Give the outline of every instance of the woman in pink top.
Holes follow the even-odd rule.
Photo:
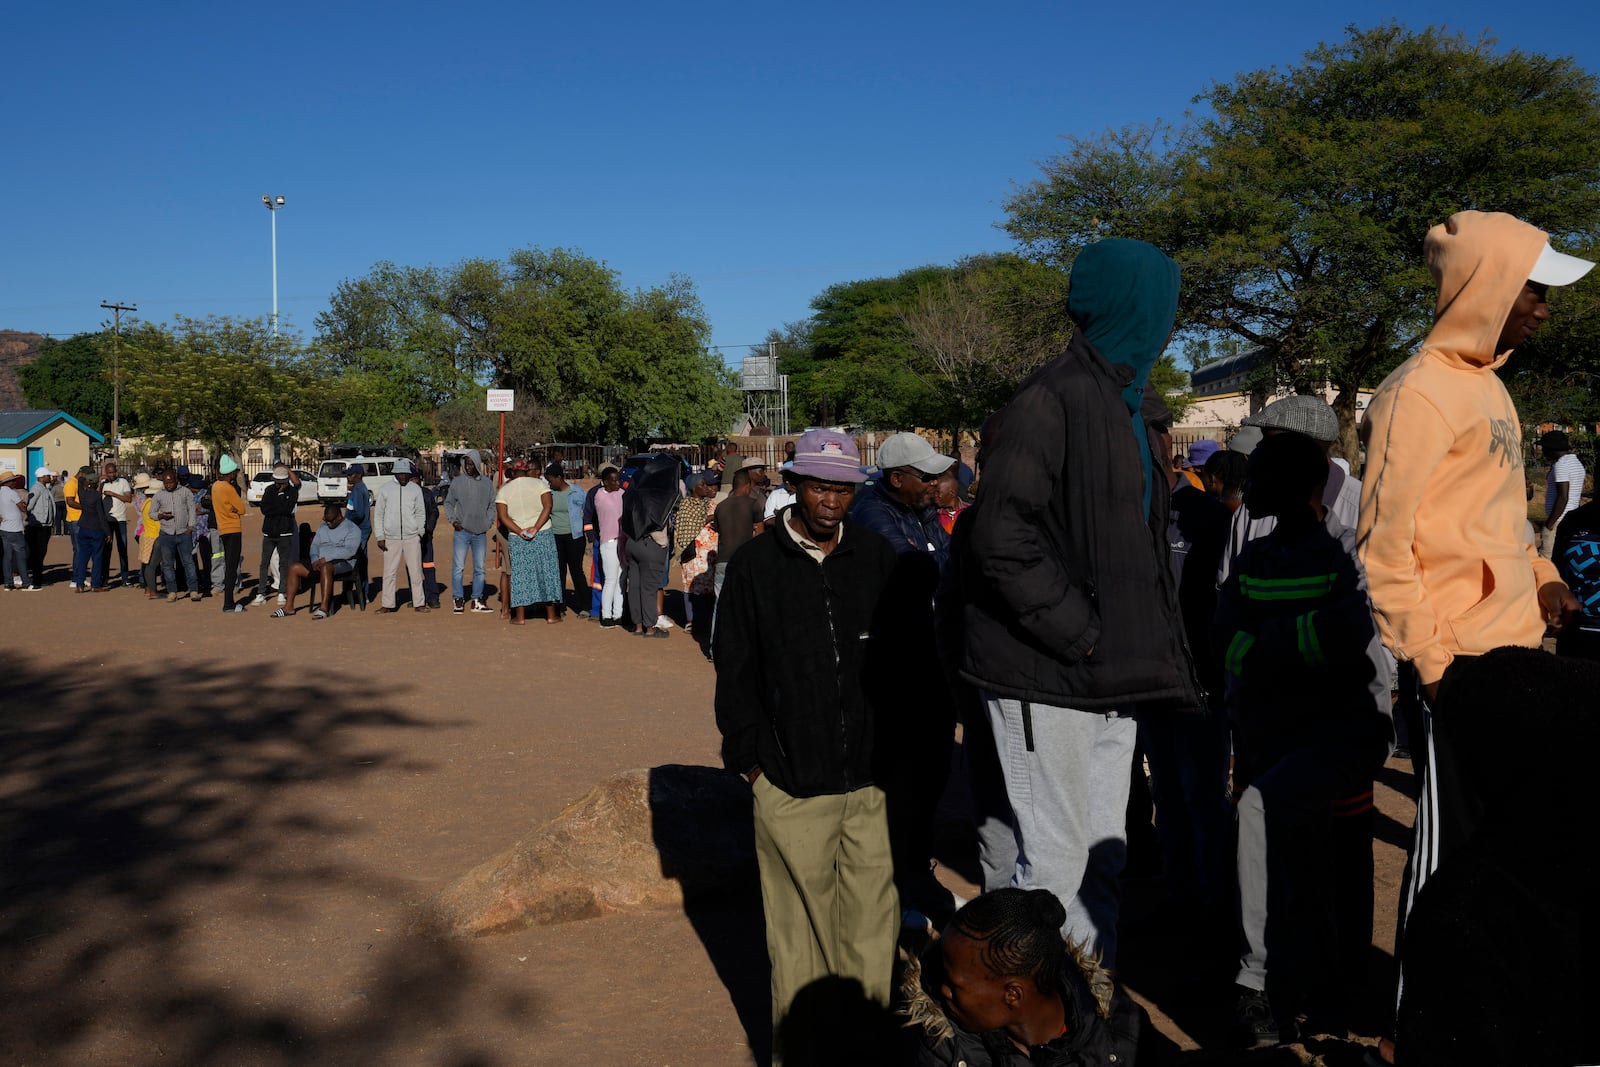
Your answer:
[[[624,491],[621,487],[618,469],[609,465],[602,469],[602,490],[594,497],[604,578],[601,606],[601,625],[607,627],[619,625],[621,621],[623,598],[619,549],[620,528]]]

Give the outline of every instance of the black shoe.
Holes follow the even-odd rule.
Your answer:
[[[1264,992],[1240,986],[1237,991],[1234,1019],[1234,1033],[1236,1044],[1243,1049],[1257,1049],[1277,1046],[1280,1042],[1280,1032],[1268,998]]]

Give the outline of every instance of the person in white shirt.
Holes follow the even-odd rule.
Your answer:
[[[421,554],[421,541],[425,526],[425,507],[420,486],[411,482],[413,471],[410,460],[396,459],[393,468],[393,480],[382,485],[374,495],[373,528],[379,549],[384,553],[384,570],[380,614],[395,612],[397,604],[397,582],[402,561],[406,566],[413,609],[419,613],[430,611],[424,599]]]
[[[796,498],[791,485],[791,464],[787,462],[780,467],[781,485],[768,495],[763,511],[764,520],[770,528],[779,510],[794,503]]]
[[[128,507],[132,500],[132,487],[128,480],[120,476],[115,460],[104,463],[100,491],[107,501],[110,523],[111,535],[102,551],[105,557],[105,569],[108,575],[113,542],[118,554],[119,566],[119,583],[126,588],[141,585],[140,571],[136,570],[129,575],[127,544]]]
[[[1540,556],[1551,559],[1557,527],[1562,519],[1579,506],[1585,478],[1585,470],[1581,462],[1571,450],[1569,438],[1564,432],[1551,430],[1541,437],[1539,443],[1547,462],[1551,464],[1547,477],[1545,500],[1546,519],[1539,531],[1538,545]]]

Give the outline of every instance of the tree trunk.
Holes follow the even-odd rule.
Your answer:
[[[1350,380],[1341,386],[1334,399],[1332,407],[1338,419],[1339,436],[1332,450],[1333,456],[1347,459],[1353,472],[1359,477],[1361,472],[1361,454],[1357,422],[1359,414],[1358,401],[1360,389],[1358,380]]]

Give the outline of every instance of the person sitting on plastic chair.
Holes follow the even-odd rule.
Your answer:
[[[348,577],[355,573],[355,559],[361,540],[359,527],[345,520],[343,510],[336,504],[329,504],[324,511],[324,522],[312,540],[308,562],[298,560],[289,566],[285,586],[286,606],[278,608],[270,617],[283,618],[294,614],[296,601],[301,584],[314,573],[321,584],[320,604],[312,612],[312,619],[318,620],[327,618],[331,607],[334,580]]]

